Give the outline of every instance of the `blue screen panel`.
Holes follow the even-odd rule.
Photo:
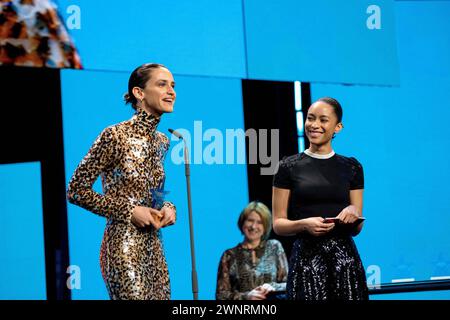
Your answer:
[[[121,101],[128,79],[127,74],[122,73],[79,71],[62,70],[61,74],[63,110],[63,119],[66,180],[67,184],[79,162],[85,155],[96,138],[104,128],[110,125],[127,119],[132,115],[131,108],[123,105]],[[68,220],[70,263],[80,268],[81,275],[80,279],[81,287],[72,289],[72,299],[107,299],[108,295],[104,285],[99,266],[99,251],[106,221],[105,219],[79,207],[68,203]],[[94,185],[94,189],[99,193],[102,189],[99,179]]]
[[[163,0],[149,1],[132,0],[128,1],[118,1],[58,0],[59,10],[63,15],[72,35],[80,54],[84,68],[98,70],[122,70],[130,71],[144,62],[163,62],[176,74],[234,77],[245,77],[245,58],[241,0],[222,1],[218,0],[183,1],[169,2]],[[80,24],[75,23],[78,16]]]
[[[212,165],[206,163],[203,155],[211,141],[202,140],[210,132],[222,132],[225,137],[225,129],[243,129],[244,123],[243,118],[241,84],[240,80],[196,77],[175,76],[177,97],[174,114],[164,115],[158,129],[166,134],[168,128],[188,130],[192,136],[192,151],[191,182],[197,265],[200,299],[213,299],[218,264],[222,251],[233,246],[242,238],[235,223],[240,211],[248,202],[246,164]],[[64,136],[67,183],[77,165],[102,129],[107,126],[130,118],[132,114],[131,106],[124,106],[121,98],[128,82],[128,73],[63,70],[62,75]],[[176,150],[178,143],[175,138],[165,160],[167,198],[177,206],[178,215],[177,224],[163,230],[164,245],[169,267],[173,299],[191,299],[191,267],[186,187],[184,172],[184,165],[179,163]],[[99,250],[106,220],[69,203],[68,208],[69,222],[70,258],[71,264],[81,266],[81,289],[72,289],[72,298],[77,299],[104,299],[108,298],[101,276],[99,262]],[[194,158],[196,149],[200,149],[200,157]],[[199,133],[200,141],[193,138]],[[199,132],[199,122],[194,121],[201,121],[202,127]],[[99,183],[96,190],[101,190]]]
[[[245,8],[245,18],[248,64],[248,75],[250,79],[265,79],[269,80],[319,82],[388,85],[398,85],[399,81],[397,53],[396,48],[394,10],[393,1],[387,0],[373,1],[349,0],[345,1],[325,0],[316,1],[272,0],[262,2],[258,0],[244,0]]]
[[[39,162],[0,165],[0,253],[0,299],[15,300],[42,300],[46,299],[45,250],[44,245],[43,214],[42,205],[41,174]]]
[[[242,237],[237,227],[237,220],[241,211],[248,201],[246,165],[238,161],[237,152],[241,151],[235,145],[234,152],[235,157],[233,162],[225,165],[226,155],[231,149],[226,147],[226,129],[244,129],[241,85],[241,81],[236,79],[221,79],[194,77],[177,77],[178,96],[174,114],[167,115],[167,121],[162,121],[159,128],[163,132],[167,132],[166,128],[181,129],[187,130],[191,136],[190,146],[192,198],[197,266],[200,299],[214,299],[218,264],[223,251],[236,245]],[[179,220],[176,225],[167,229],[165,233],[166,247],[174,299],[192,299],[191,286],[191,273],[186,183],[183,164],[177,164],[177,139],[173,138],[171,153],[166,157],[167,187],[171,193],[167,196],[177,204]],[[224,148],[222,156],[217,156],[218,163],[208,164],[210,160],[208,150],[212,143],[222,141]],[[205,139],[196,139],[201,136]]]

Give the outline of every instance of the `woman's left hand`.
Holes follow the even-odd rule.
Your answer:
[[[176,212],[174,208],[167,206],[163,206],[161,210],[160,211],[163,215],[161,222],[161,227],[164,227],[169,226],[175,224],[176,218]]]
[[[272,291],[275,291],[275,288],[271,285],[268,283],[264,283],[261,287],[264,291],[265,289],[265,292],[266,294]]]
[[[337,216],[339,219],[341,223],[348,224],[354,223],[360,216],[360,215],[359,211],[357,207],[353,205],[349,205],[340,212]]]

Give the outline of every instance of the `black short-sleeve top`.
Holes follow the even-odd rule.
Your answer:
[[[360,189],[364,189],[364,177],[362,165],[354,158],[335,154],[331,157],[327,159],[322,159],[314,158],[304,153],[300,153],[286,158],[280,161],[277,173],[274,175],[273,182],[274,187],[290,190],[288,217],[294,220],[317,216],[324,217],[335,217],[344,208],[350,205],[350,190]]]

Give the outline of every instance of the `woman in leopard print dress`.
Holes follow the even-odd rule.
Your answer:
[[[69,184],[67,195],[70,202],[107,218],[107,222],[101,247],[100,258],[101,271],[111,299],[155,299],[159,300],[170,299],[170,287],[168,270],[163,250],[160,228],[173,224],[176,216],[173,204],[162,200],[164,177],[163,160],[169,146],[169,139],[156,129],[163,113],[172,112],[176,96],[174,89],[175,84],[171,72],[164,66],[157,64],[144,64],[133,71],[130,77],[125,102],[131,103],[136,112],[131,119],[109,127],[103,130],[76,169]],[[103,194],[96,193],[91,187],[99,175],[102,180]]]

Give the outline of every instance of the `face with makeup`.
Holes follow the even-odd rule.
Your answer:
[[[156,116],[160,116],[164,113],[169,113],[173,112],[174,104],[176,99],[175,82],[172,73],[167,68],[162,67],[147,71],[151,73],[149,80],[146,83],[144,88],[136,87],[133,88],[133,93],[138,101],[138,106],[144,109],[148,112]]]
[[[305,132],[311,144],[317,147],[327,146],[331,147],[332,136],[342,130],[342,123],[338,121],[338,118],[334,109],[331,105],[323,101],[316,101],[308,110],[307,117],[305,123]]]

